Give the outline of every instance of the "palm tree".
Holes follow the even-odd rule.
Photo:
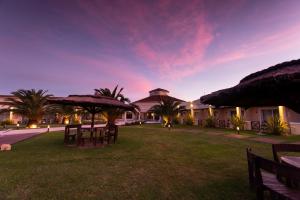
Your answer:
[[[74,119],[76,124],[77,123],[78,123],[76,116],[77,116],[82,113],[82,110],[78,109],[73,106],[67,105],[53,105],[53,108],[51,112],[60,114],[61,117],[62,115],[62,123],[64,124],[68,124],[71,119]],[[74,121],[73,122],[74,124]]]
[[[51,110],[51,106],[47,103],[47,99],[53,95],[47,94],[48,90],[34,90],[36,89],[27,90],[21,89],[11,93],[14,97],[10,97],[6,99],[9,103],[9,107],[13,108],[13,112],[22,116],[28,118],[27,126],[29,127],[34,124],[38,124],[44,115]],[[9,112],[10,110],[11,109],[7,109],[3,112]]]
[[[158,105],[154,105],[154,106],[150,108],[150,112],[151,111],[160,116],[166,121],[165,124],[166,125],[171,123],[178,113],[179,111],[180,102],[169,99],[162,99],[160,103]]]
[[[126,97],[121,93],[123,91],[123,87],[118,90],[118,84],[112,91],[108,88],[103,88],[95,89],[95,95],[97,95],[109,97],[116,99],[124,103],[129,103],[130,105],[130,99]],[[108,124],[114,124],[116,119],[125,112],[123,109],[117,108],[104,108],[102,114],[106,119]],[[140,109],[138,107],[132,104],[136,109]]]

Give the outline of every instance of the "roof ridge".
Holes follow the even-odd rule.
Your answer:
[[[300,64],[300,59],[296,59],[298,60],[293,60],[285,62],[280,63],[269,67],[259,71],[253,73],[249,75],[248,75],[242,79],[241,78],[240,83],[242,83],[248,81],[257,77],[261,75],[262,74],[264,74],[270,72],[287,67],[289,67],[291,66]]]

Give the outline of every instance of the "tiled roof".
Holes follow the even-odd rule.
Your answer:
[[[151,92],[149,93],[159,91],[169,92],[170,91],[160,88],[155,89],[148,92]]]
[[[185,101],[178,99],[177,98],[166,95],[153,95],[148,97],[147,97],[134,102],[132,103],[138,103],[153,102],[159,102],[163,100],[164,99],[170,99],[174,101],[182,102],[186,102]]]

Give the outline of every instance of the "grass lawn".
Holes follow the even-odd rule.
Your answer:
[[[245,147],[250,146],[261,155],[271,158],[271,145],[252,141],[236,139],[213,134],[215,130],[197,129],[193,132],[189,132],[186,127],[172,131],[156,126],[143,125],[142,127],[137,126],[125,127],[120,128],[118,144],[96,149],[83,149],[64,147],[62,143],[63,139],[63,132],[48,133],[17,144],[13,146],[13,152],[0,152],[0,199],[204,199],[221,199],[240,200],[255,199],[255,194],[248,189],[247,165],[245,154]]]

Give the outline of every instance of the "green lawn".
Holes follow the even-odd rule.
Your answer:
[[[48,133],[14,145],[12,152],[0,152],[0,199],[7,199],[204,199],[221,199],[240,200],[255,199],[255,194],[248,189],[247,165],[245,155],[245,147],[250,146],[261,155],[271,158],[271,145],[251,141],[235,139],[213,134],[216,130],[190,128],[193,132],[186,127],[172,131],[156,126],[143,126],[120,127],[119,139],[117,144],[98,149],[83,149],[64,147],[62,143],[63,137],[63,132]]]

